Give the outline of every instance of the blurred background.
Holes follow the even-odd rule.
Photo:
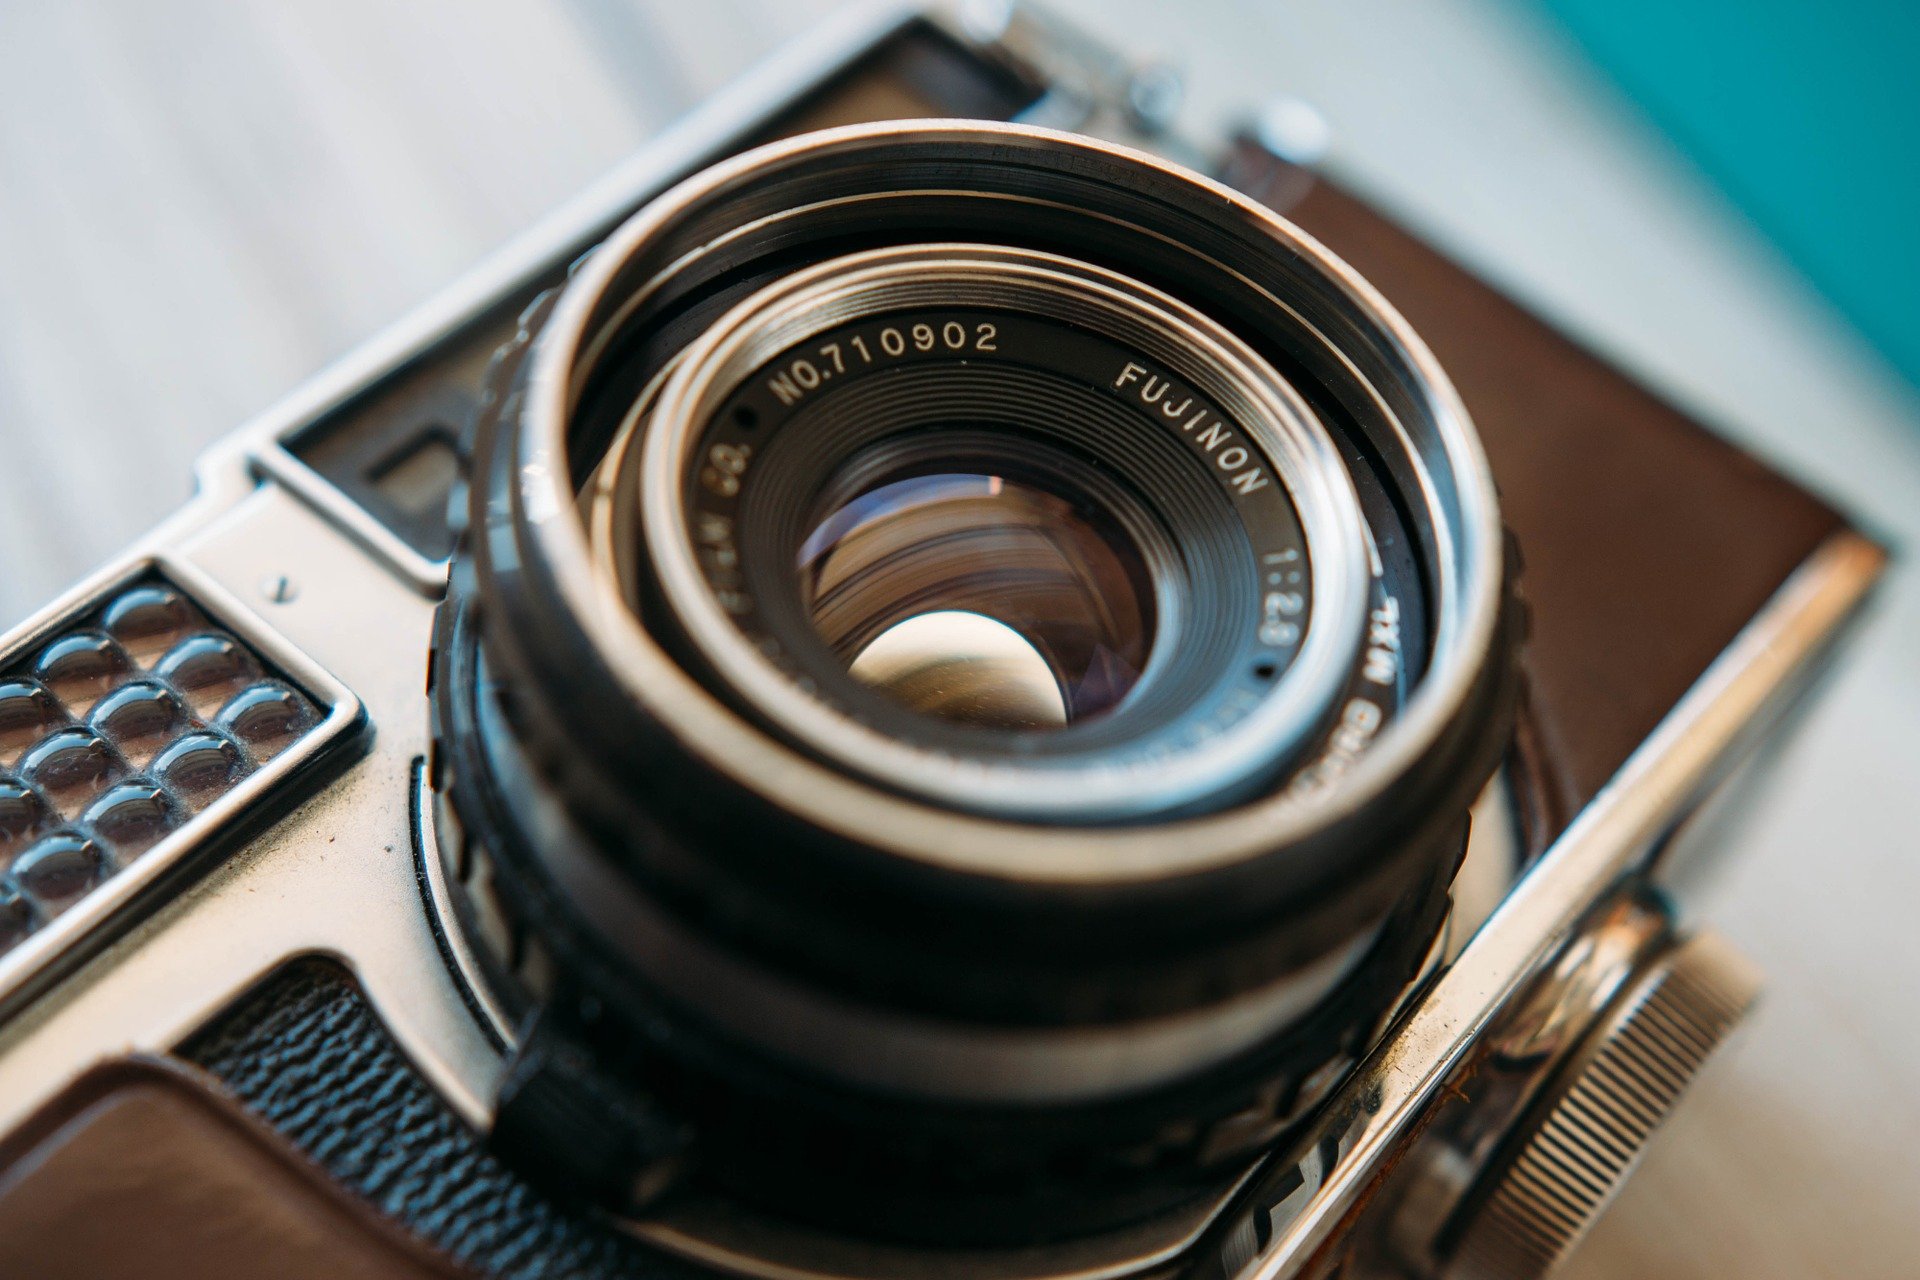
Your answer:
[[[193,455],[609,167],[710,89],[836,8],[829,0],[173,0],[0,4],[0,627],[15,621],[182,501]],[[1902,0],[1266,0],[1054,0],[1052,5],[1118,46],[1186,69],[1191,123],[1222,122],[1282,94],[1314,104],[1332,127],[1328,167],[1483,274],[1907,549],[1920,542],[1920,9]],[[1909,1277],[1920,1267],[1920,587],[1902,564],[1839,676],[1749,816],[1743,845],[1700,906],[1769,970],[1769,998],[1752,1030],[1713,1069],[1571,1271],[1580,1277]]]

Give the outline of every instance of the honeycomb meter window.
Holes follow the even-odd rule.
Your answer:
[[[115,592],[105,604],[0,671],[0,954],[4,954],[169,837],[319,725],[323,715],[307,695],[267,669],[256,652],[230,631],[215,624],[178,589],[154,576]]]

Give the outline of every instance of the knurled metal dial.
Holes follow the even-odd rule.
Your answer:
[[[1615,999],[1521,1124],[1491,1187],[1462,1233],[1449,1275],[1477,1280],[1526,1280],[1548,1274],[1583,1238],[1637,1165],[1650,1140],[1709,1057],[1751,1008],[1761,986],[1758,970],[1720,937],[1703,932],[1651,958]]]

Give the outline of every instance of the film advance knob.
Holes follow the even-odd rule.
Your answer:
[[[1751,1008],[1761,986],[1758,970],[1719,936],[1702,932],[1650,958],[1602,1015],[1512,1137],[1509,1157],[1489,1171],[1490,1186],[1462,1233],[1448,1275],[1479,1280],[1520,1280],[1547,1275],[1582,1239],[1633,1171],[1651,1138],[1708,1058]]]

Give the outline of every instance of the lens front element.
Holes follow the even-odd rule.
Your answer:
[[[804,541],[795,560],[803,602],[822,638],[861,683],[884,692],[914,712],[969,726],[1010,730],[1055,728],[1107,713],[1139,682],[1153,640],[1153,589],[1145,558],[1117,521],[1094,503],[1004,474],[937,470],[869,484],[831,507]]]

